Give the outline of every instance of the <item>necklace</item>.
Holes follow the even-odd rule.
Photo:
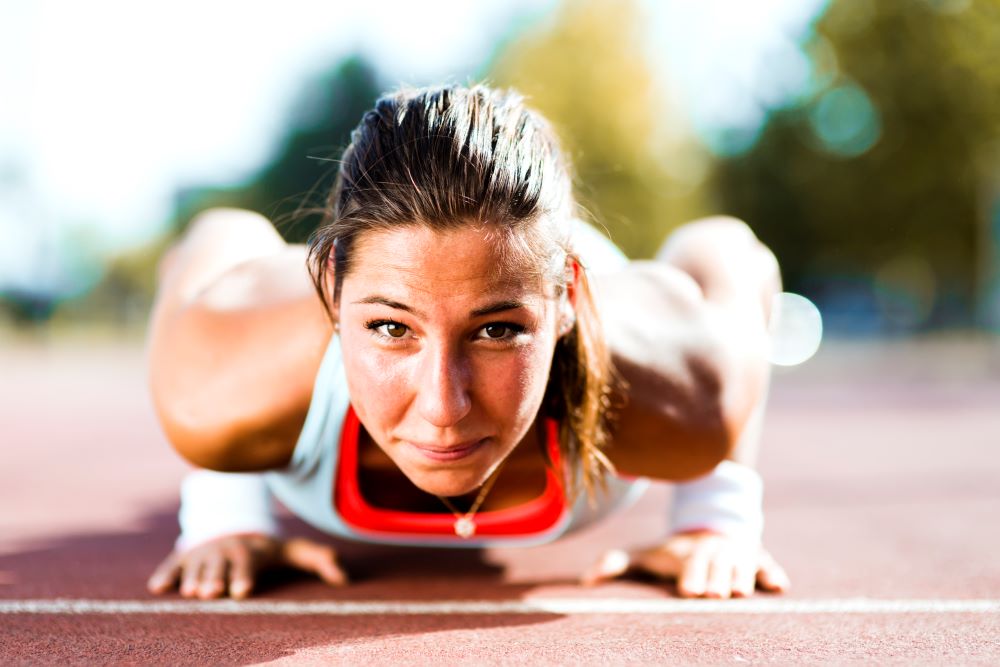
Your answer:
[[[454,527],[455,534],[464,539],[468,539],[475,535],[476,529],[474,517],[487,496],[496,480],[505,460],[496,469],[484,483],[470,509],[464,513],[459,512],[455,506],[446,498],[441,496],[436,496],[453,514],[455,518]]]

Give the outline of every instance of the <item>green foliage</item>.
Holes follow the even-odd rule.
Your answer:
[[[324,197],[331,187],[336,173],[337,160],[349,141],[351,132],[379,94],[375,71],[365,60],[356,56],[345,60],[330,72],[307,85],[299,101],[294,104],[289,133],[281,143],[278,154],[249,182],[236,187],[216,189],[200,188],[184,193],[176,218],[178,230],[182,229],[199,211],[215,206],[232,206],[260,212],[275,222],[280,232],[289,242],[303,242],[314,229],[319,220],[313,215],[300,215],[312,207],[322,206]]]
[[[839,0],[829,7],[811,47],[823,86],[801,106],[775,114],[754,151],[723,163],[714,180],[727,209],[747,219],[781,259],[787,283],[798,289],[838,276],[857,275],[870,282],[874,293],[893,289],[903,297],[929,301],[919,324],[970,323],[979,291],[986,210],[1000,180],[1000,0],[886,2]],[[865,98],[874,114],[868,119]]]
[[[552,121],[573,161],[578,181],[578,197],[599,224],[606,226],[615,242],[632,257],[650,257],[671,227],[709,211],[700,183],[707,168],[707,157],[691,138],[691,133],[650,66],[643,16],[635,2],[612,0],[566,1],[549,21],[508,41],[489,70],[493,84],[513,87],[527,96],[530,104]]]

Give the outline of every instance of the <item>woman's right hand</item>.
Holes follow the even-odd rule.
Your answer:
[[[183,597],[207,599],[228,595],[236,600],[249,596],[259,572],[270,567],[287,566],[314,574],[332,586],[344,586],[348,580],[337,560],[335,550],[330,546],[302,538],[284,540],[262,534],[234,534],[216,538],[182,551],[174,551],[158,566],[148,581],[147,588],[153,594],[164,594],[179,584],[180,593]]]

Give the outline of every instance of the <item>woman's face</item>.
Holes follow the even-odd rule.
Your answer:
[[[441,232],[416,224],[389,231],[367,232],[354,243],[351,272],[344,278],[337,312],[342,350],[352,405],[369,435],[416,486],[435,495],[452,496],[469,492],[479,486],[524,437],[535,420],[544,395],[557,336],[561,305],[554,286],[523,278],[527,273],[515,267],[497,278],[500,248],[475,224]]]

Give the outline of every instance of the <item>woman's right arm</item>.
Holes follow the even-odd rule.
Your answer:
[[[291,457],[308,408],[315,376],[333,330],[307,272],[305,248],[285,244],[268,220],[251,212],[232,209],[212,209],[198,216],[163,261],[149,332],[150,385],[158,417],[170,442],[180,454],[198,467],[235,472],[269,469],[284,466]],[[270,566],[288,566],[314,573],[332,585],[346,582],[332,547],[303,538],[280,539],[270,514],[269,495],[260,475],[232,475],[202,470],[190,474],[182,491],[181,539],[148,580],[149,591],[162,594],[177,585],[184,597],[248,596],[259,571]],[[220,498],[231,511],[220,513]]]
[[[149,350],[150,383],[154,405],[168,440],[183,457],[199,467],[234,472],[274,469],[288,464],[305,418],[316,374],[332,333],[332,326],[315,291],[306,266],[306,248],[284,244],[264,218],[245,211],[213,210],[195,221],[164,267],[150,327]]]

